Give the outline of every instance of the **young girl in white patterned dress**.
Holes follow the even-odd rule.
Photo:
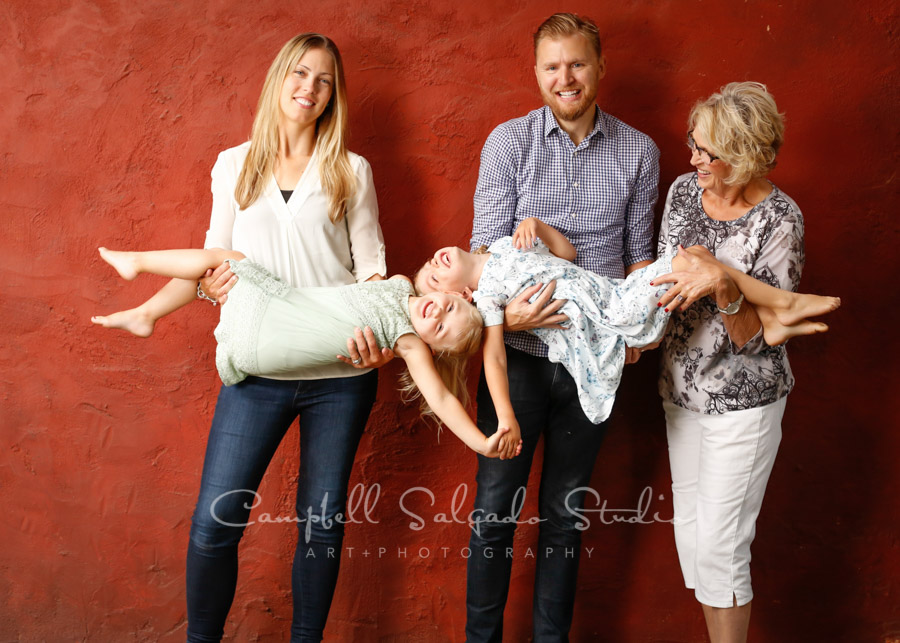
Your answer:
[[[715,262],[733,278],[747,300],[755,305],[763,326],[765,340],[772,346],[783,343],[792,337],[827,331],[827,325],[805,319],[830,312],[841,304],[837,298],[795,293],[774,288],[719,263],[702,247],[683,249],[674,257],[664,257],[621,280],[603,277],[572,264],[577,250],[560,232],[535,217],[524,220],[510,237],[500,238],[483,253],[468,253],[456,247],[441,248],[418,272],[414,281],[418,292],[455,291],[474,301],[485,322],[484,371],[501,429],[509,428],[506,439],[519,443],[520,433],[509,398],[503,335],[503,318],[505,305],[528,287],[556,282],[554,297],[569,300],[558,310],[569,317],[566,327],[529,330],[549,347],[549,360],[562,364],[575,380],[584,413],[596,424],[608,418],[625,362],[625,346],[654,349],[664,334],[670,313],[677,307],[683,310],[708,293],[669,288],[666,284],[677,284],[680,274],[703,262]]]

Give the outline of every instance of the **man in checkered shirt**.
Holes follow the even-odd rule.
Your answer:
[[[473,249],[511,234],[522,220],[534,216],[560,230],[576,246],[578,265],[609,277],[621,277],[651,262],[653,255],[652,222],[659,181],[659,151],[650,138],[596,107],[597,88],[606,71],[597,28],[591,21],[571,14],[555,14],[542,24],[535,35],[535,71],[545,107],[496,127],[484,145],[474,202]],[[501,641],[503,614],[509,587],[514,532],[537,442],[544,436],[544,457],[539,497],[540,533],[537,550],[533,613],[533,641],[565,641],[571,624],[581,541],[576,510],[582,508],[585,492],[573,490],[587,487],[606,426],[591,424],[580,407],[575,384],[563,366],[549,362],[545,345],[529,333],[507,332],[506,338],[510,396],[523,439],[522,455],[510,460],[479,459],[475,513],[467,567],[467,641]],[[527,302],[528,291],[505,307],[507,331],[559,324],[561,320],[547,290],[533,304]],[[487,436],[497,431],[497,420],[483,373],[478,389],[478,425]],[[636,351],[629,350],[628,361],[636,361]]]

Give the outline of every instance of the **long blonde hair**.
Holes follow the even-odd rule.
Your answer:
[[[331,54],[335,69],[333,91],[328,104],[317,122],[317,143],[318,169],[323,189],[329,198],[329,217],[333,223],[341,222],[357,185],[346,147],[348,124],[348,109],[344,74],[341,56],[333,41],[321,34],[305,33],[295,37],[285,44],[272,63],[265,78],[251,132],[250,147],[235,188],[235,198],[242,210],[246,209],[260,197],[273,173],[279,147],[280,93],[284,80],[306,52],[312,49],[321,49]]]
[[[458,398],[464,407],[468,406],[469,400],[466,373],[468,359],[480,348],[482,336],[483,319],[475,307],[461,299],[467,306],[468,324],[451,347],[434,355],[435,367],[444,384],[451,394]],[[401,398],[404,403],[410,403],[418,399],[420,414],[425,418],[437,420],[436,416],[406,369],[400,377],[400,388]]]

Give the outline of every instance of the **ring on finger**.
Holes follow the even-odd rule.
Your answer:
[[[685,298],[680,294],[679,293],[676,297],[676,299],[680,302],[686,301],[685,300]]]
[[[355,358],[357,359],[353,359],[352,362],[354,365],[358,365],[362,363],[362,359],[360,358]]]

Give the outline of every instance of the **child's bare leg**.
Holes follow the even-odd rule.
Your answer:
[[[92,322],[107,328],[116,328],[128,331],[140,337],[147,337],[151,335],[157,320],[196,299],[196,280],[173,279],[145,302],[136,308],[118,312],[105,316],[95,316],[91,318]]]
[[[138,252],[114,251],[101,247],[99,250],[101,257],[115,269],[123,279],[132,280],[140,273],[148,273],[175,278],[197,280],[209,269],[214,269],[227,259],[243,260],[244,256],[241,252],[218,249],[182,249]]]
[[[141,337],[151,336],[157,320],[192,301],[196,298],[197,279],[209,268],[214,268],[227,259],[241,259],[244,255],[237,252],[221,250],[181,250],[142,252],[118,252],[101,248],[100,253],[103,259],[112,265],[124,279],[134,279],[141,271],[170,276],[176,271],[190,276],[186,278],[174,278],[154,295],[139,307],[103,316],[94,316],[90,321],[104,327],[122,329]]]
[[[747,299],[757,307],[768,307],[777,317],[779,322],[787,326],[802,324],[807,318],[820,316],[832,312],[838,308],[841,303],[840,298],[803,293],[797,293],[773,287],[758,280],[731,267],[725,266],[726,271]]]
[[[792,292],[768,285],[736,269],[721,263],[703,246],[692,246],[685,251],[706,260],[716,261],[719,265],[731,278],[748,301],[758,307],[763,306],[769,308],[777,317],[778,322],[785,327],[803,324],[808,318],[820,316],[832,312],[838,308],[841,302],[839,298]],[[812,331],[798,334],[809,334],[822,331]],[[678,256],[673,261],[673,270]]]
[[[782,344],[793,337],[827,332],[828,328],[826,324],[803,319],[791,325],[782,324],[778,316],[771,308],[758,304],[753,305],[763,327],[763,334],[767,344],[774,346]]]

